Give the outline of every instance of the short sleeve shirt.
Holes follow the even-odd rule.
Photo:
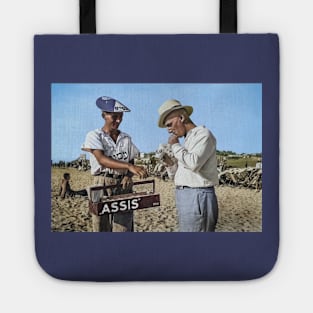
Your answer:
[[[124,132],[120,132],[120,133],[115,144],[114,140],[100,128],[89,132],[86,136],[86,138],[82,148],[89,149],[98,150],[102,150],[105,156],[110,157],[116,160],[129,163],[132,160],[139,154],[139,150],[133,143],[130,136]],[[121,169],[114,169],[106,168],[99,164],[97,160],[91,152],[90,155],[91,175],[98,175],[103,172],[111,174],[126,174],[127,170]]]

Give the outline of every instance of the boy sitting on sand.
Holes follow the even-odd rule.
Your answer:
[[[66,195],[72,197],[73,197],[76,195],[87,196],[87,192],[85,189],[77,191],[72,190],[69,183],[70,179],[70,174],[68,173],[64,173],[63,178],[61,181],[60,187],[59,196],[64,199]]]

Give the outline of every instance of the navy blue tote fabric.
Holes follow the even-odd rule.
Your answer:
[[[244,35],[232,34],[204,35],[89,35],[39,35],[34,38],[35,54],[35,238],[36,255],[42,268],[53,277],[70,280],[103,281],[130,281],[243,280],[261,277],[271,270],[277,259],[279,240],[279,190],[278,186],[279,166],[279,47],[277,34]],[[262,83],[262,145],[263,169],[262,231],[247,233],[110,233],[51,232],[51,126],[51,84],[56,82],[61,83]]]

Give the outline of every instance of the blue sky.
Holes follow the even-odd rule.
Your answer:
[[[51,85],[52,104],[52,159],[55,163],[60,160],[69,161],[76,159],[82,153],[80,149],[88,131],[102,127],[104,122],[101,116],[101,112],[95,105],[96,99],[102,96],[108,96],[117,99],[132,110],[128,113],[124,113],[124,119],[119,129],[130,134],[134,142],[141,152],[150,152],[155,151],[160,143],[166,143],[168,138],[167,130],[158,128],[157,123],[159,106],[168,99],[174,98],[184,104],[193,106],[194,111],[191,117],[196,125],[204,125],[212,131],[216,138],[218,150],[229,150],[239,153],[262,153],[262,84],[58,84]]]

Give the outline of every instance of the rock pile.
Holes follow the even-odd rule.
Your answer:
[[[257,190],[261,190],[262,188],[262,169],[258,168],[250,167],[246,167],[248,168],[231,168],[220,172],[218,176],[220,185],[235,186],[239,186],[256,189]]]

